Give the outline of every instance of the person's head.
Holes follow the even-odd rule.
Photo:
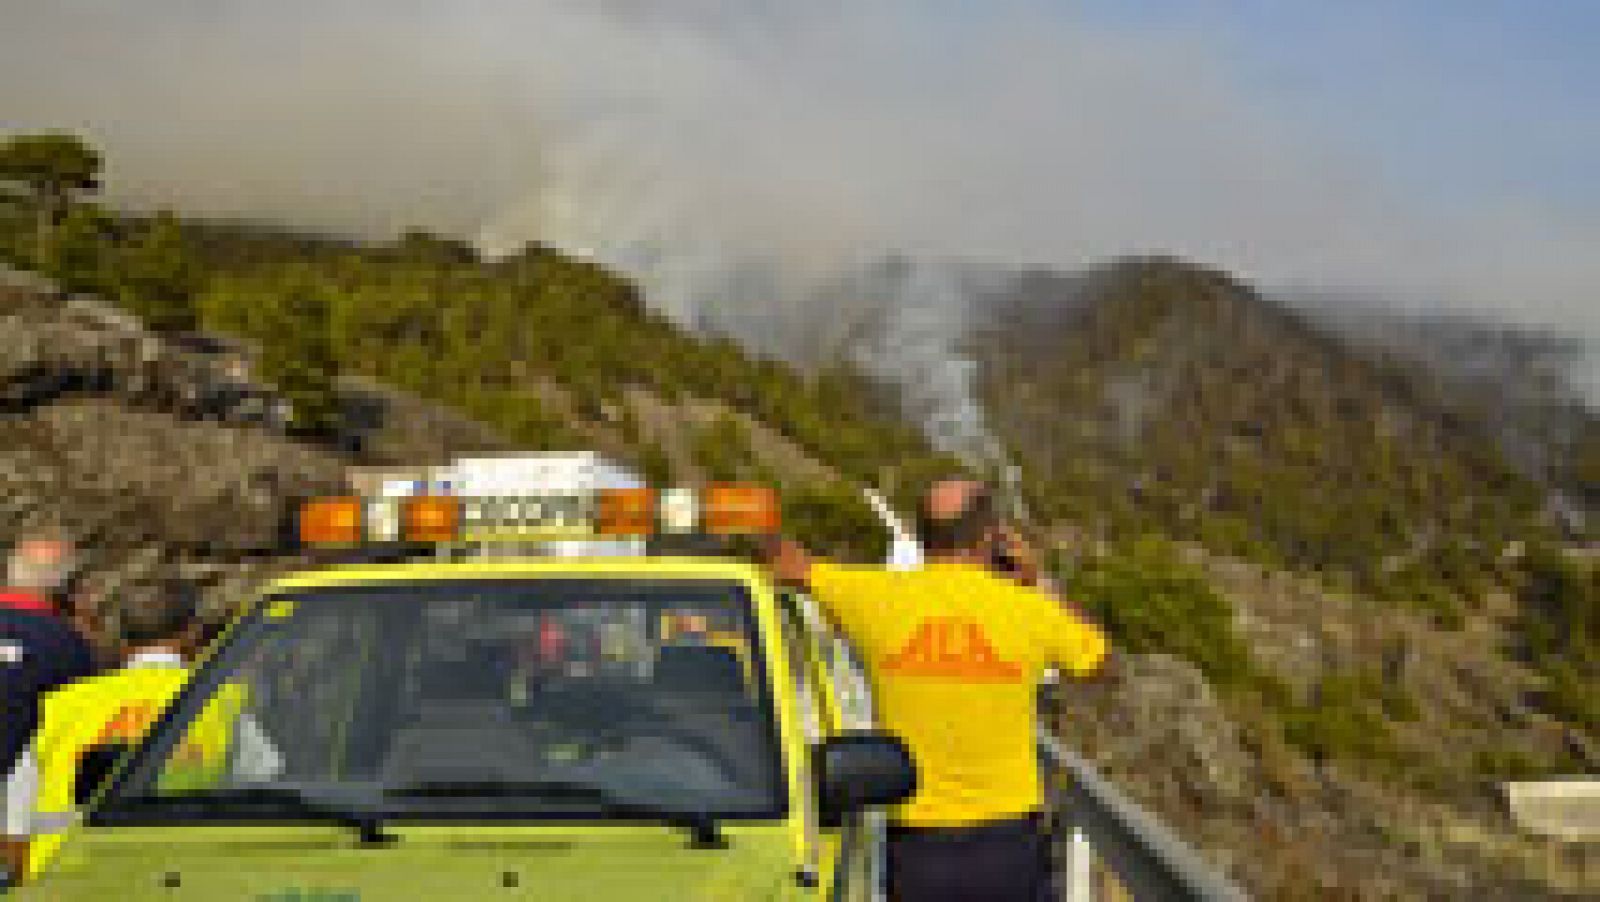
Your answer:
[[[15,589],[32,591],[52,597],[58,604],[65,600],[62,596],[67,592],[78,569],[78,557],[73,543],[64,536],[57,533],[40,532],[22,537],[14,546],[8,558],[6,579],[9,586]]]
[[[1000,524],[993,491],[983,483],[968,479],[946,479],[933,484],[923,498],[917,509],[917,530],[919,539],[929,554],[937,557],[967,559],[977,562],[987,559]]]
[[[119,617],[121,632],[126,648],[130,650],[162,646],[185,656],[199,648],[203,632],[199,616],[197,593],[187,582],[175,579],[162,581],[129,589],[120,600]]]

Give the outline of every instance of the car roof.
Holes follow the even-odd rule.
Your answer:
[[[708,580],[717,579],[764,584],[766,579],[763,569],[750,563],[728,559],[660,557],[571,558],[537,558],[455,561],[425,561],[383,564],[342,565],[298,572],[276,579],[267,586],[267,593],[389,582],[443,582],[455,580],[495,579],[589,578],[643,579],[660,578]]]

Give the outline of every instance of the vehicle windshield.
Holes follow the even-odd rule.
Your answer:
[[[600,818],[657,810],[723,818],[777,817],[784,812],[775,727],[747,591],[737,583],[700,580],[527,579],[393,584],[320,590],[269,600],[233,634],[134,756],[130,768],[111,788],[97,813],[154,821],[293,817],[306,798],[398,818]]]

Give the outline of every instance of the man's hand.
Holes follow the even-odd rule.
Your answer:
[[[997,529],[996,544],[1016,568],[1015,572],[1007,574],[1011,579],[1052,596],[1073,616],[1085,624],[1103,632],[1104,628],[1099,622],[1081,603],[1062,592],[1056,582],[1039,563],[1039,556],[1028,542],[1009,524],[1002,523]]]
[[[1016,567],[1017,571],[1009,576],[1018,582],[1054,596],[1073,616],[1090,625],[1102,628],[1098,622],[1082,604],[1062,593],[1059,586],[1039,562],[1039,556],[1030,544],[1010,524],[1001,524],[997,532],[997,543],[999,548]]]
[[[1047,588],[1041,585],[1043,572],[1036,553],[1023,537],[1009,524],[1002,523],[997,530],[997,549],[1017,569],[1013,577],[1025,585]]]
[[[805,548],[792,540],[776,535],[768,541],[764,550],[767,565],[775,580],[782,585],[792,588],[804,588],[808,585],[812,561],[811,556]]]

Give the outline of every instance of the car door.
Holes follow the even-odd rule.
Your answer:
[[[870,700],[846,644],[827,630],[809,602],[803,595],[788,593],[782,595],[783,627],[794,692],[807,742],[810,746],[847,730],[871,728]],[[881,857],[882,816],[875,813],[852,818],[838,829],[819,828],[813,803],[806,812],[830,899],[868,900],[881,898],[879,877]]]

